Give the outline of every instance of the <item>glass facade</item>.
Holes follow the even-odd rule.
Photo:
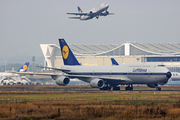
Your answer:
[[[147,57],[146,60],[147,58],[147,62],[179,62],[180,61],[180,57]]]
[[[131,45],[130,46],[130,55],[154,55],[154,54],[146,52],[135,47]]]
[[[124,56],[125,55],[124,46],[125,45],[121,46],[121,47],[109,52],[103,54],[97,55],[100,56]]]
[[[180,67],[166,67],[172,72],[180,72]]]

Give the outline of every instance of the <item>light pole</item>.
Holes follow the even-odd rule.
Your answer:
[[[35,56],[33,56],[32,59],[33,63],[33,67],[32,71],[34,72],[35,64]]]

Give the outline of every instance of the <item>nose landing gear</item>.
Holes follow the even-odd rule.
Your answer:
[[[161,91],[161,87],[156,87],[156,91]]]
[[[129,91],[133,90],[133,86],[134,85],[130,84],[125,88],[126,91],[130,90]]]

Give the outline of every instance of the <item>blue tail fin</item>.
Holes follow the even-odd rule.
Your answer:
[[[111,58],[112,65],[119,65],[117,62],[114,58]]]
[[[28,68],[29,64],[29,62],[27,62],[16,72],[26,72]]]
[[[62,57],[64,62],[64,65],[80,65],[80,64],[77,60],[76,58],[67,44],[64,39],[59,39],[60,46],[61,50]]]
[[[78,8],[78,12],[80,13],[84,13],[83,12],[79,6],[76,8]]]

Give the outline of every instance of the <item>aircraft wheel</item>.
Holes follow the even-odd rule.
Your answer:
[[[126,92],[128,89],[129,91],[129,87],[125,87]]]
[[[130,87],[130,90],[133,90],[133,87]]]
[[[106,87],[100,88],[98,89],[103,90],[111,90],[111,87],[107,86]]]
[[[120,87],[117,87],[115,86],[114,85],[113,90],[116,91],[120,90]]]
[[[108,87],[108,90],[111,90],[111,87]]]
[[[133,87],[126,87],[125,90],[128,91],[129,89],[129,91],[133,90]]]
[[[157,86],[156,91],[161,91],[161,89],[162,88],[158,87]]]

